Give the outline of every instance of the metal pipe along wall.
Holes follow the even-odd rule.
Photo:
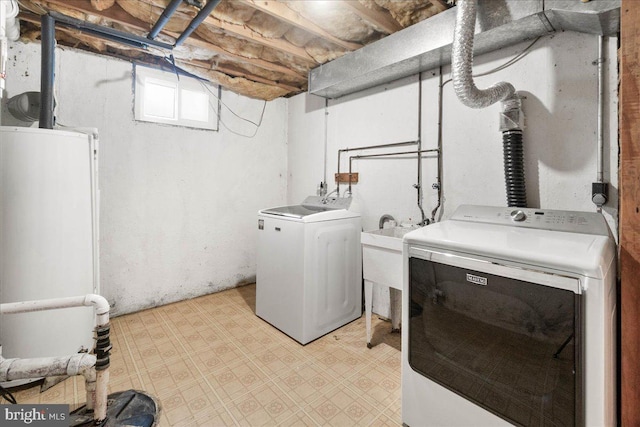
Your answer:
[[[52,129],[54,124],[54,78],[55,56],[55,19],[49,15],[42,15],[41,20],[41,90],[40,88],[41,95],[39,128]]]

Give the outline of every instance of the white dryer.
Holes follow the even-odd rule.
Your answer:
[[[306,344],[362,315],[362,273],[360,244],[361,220],[359,213],[348,210],[351,200],[347,198],[326,198],[310,196],[301,205],[285,206],[261,210],[258,215],[258,239],[256,293],[256,314],[263,319],[302,344]]]
[[[404,271],[402,351],[402,421],[407,426],[493,426],[513,424],[527,426],[614,426],[616,422],[616,316],[615,245],[603,216],[595,213],[469,206],[461,206],[449,220],[413,231],[405,236],[403,247]]]

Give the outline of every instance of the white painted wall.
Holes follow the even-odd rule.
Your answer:
[[[597,68],[593,63],[597,59],[598,36],[573,33],[559,33],[539,40],[526,57],[507,69],[475,80],[478,86],[484,88],[497,81],[508,80],[526,97],[523,104],[526,117],[525,142],[528,205],[549,209],[595,211],[595,206],[591,201],[591,185],[596,176]],[[459,204],[506,205],[501,135],[498,129],[499,104],[483,110],[472,110],[462,105],[454,95],[452,83],[444,85],[443,136],[443,205],[436,219],[447,219]],[[327,140],[328,163],[327,168],[331,189],[335,186],[332,177],[337,168],[337,152],[339,148],[363,146],[416,139],[418,135],[418,76],[412,76],[383,86],[329,101]],[[364,230],[376,229],[381,214],[391,214],[400,222],[418,222],[420,217],[416,201],[417,160],[388,159],[356,160],[353,171],[360,173],[360,182],[354,186],[353,194],[362,210]],[[315,185],[322,179],[323,121],[324,99],[321,103],[313,95],[303,94],[289,100],[289,167],[288,198],[293,204],[315,191]],[[607,76],[605,128],[605,179],[611,183],[610,198],[604,213],[616,235],[617,228],[618,149],[617,142],[617,78],[616,39],[611,39],[607,47]],[[422,73],[422,148],[437,148],[439,70]],[[475,58],[474,73],[481,73],[499,66],[527,47],[530,41]],[[436,177],[436,160],[432,158],[423,161],[424,208],[428,218],[437,201],[436,192],[430,188]],[[374,310],[388,316],[387,290],[375,290]],[[450,67],[444,67],[443,80],[450,79]],[[342,157],[341,171],[348,169],[348,158]]]
[[[58,122],[68,126],[98,127],[100,134],[100,185],[101,279],[102,293],[114,306],[114,314],[122,314],[255,281],[256,213],[261,208],[285,204],[286,199],[287,155],[287,101],[282,99],[267,103],[263,122],[256,136],[250,139],[235,135],[223,127],[216,132],[138,122],[133,121],[132,65],[127,62],[85,53],[67,48],[56,50],[56,89]],[[39,91],[40,59],[40,44],[10,44],[7,83],[7,97],[29,90]],[[258,121],[264,103],[224,91],[222,100],[241,116]],[[230,128],[245,134],[252,133],[254,127],[237,119],[223,107],[222,120]],[[3,107],[2,120],[5,125],[17,125]]]
[[[57,80],[58,122],[71,126],[98,127],[101,137],[100,170],[101,192],[101,258],[102,292],[115,306],[115,313],[124,313],[223,289],[255,279],[256,213],[260,208],[298,202],[314,192],[326,175],[332,190],[338,149],[415,140],[418,136],[419,81],[417,75],[329,102],[325,134],[325,99],[305,94],[268,103],[262,126],[254,139],[241,138],[222,128],[220,133],[133,122],[131,64],[68,49],[57,49]],[[501,79],[508,80],[527,96],[524,106],[528,126],[525,131],[527,187],[530,205],[553,209],[593,210],[589,187],[595,177],[596,147],[596,76],[597,36],[562,33],[541,39],[522,61],[494,75],[476,79],[481,88]],[[446,218],[462,203],[504,205],[501,136],[497,129],[499,105],[483,110],[470,110],[457,102],[450,83],[444,87],[443,152],[443,206],[437,218]],[[388,212],[400,222],[418,222],[421,216],[416,204],[417,160],[413,159],[355,159],[354,172],[359,172],[361,182],[353,186],[353,195],[362,213],[364,229],[377,229],[379,216]],[[605,210],[614,231],[617,227],[617,117],[615,39],[608,44],[609,71],[606,105],[605,178],[612,183],[610,202]],[[11,43],[6,95],[10,96],[29,90],[39,90],[39,45]],[[422,148],[437,147],[438,70],[422,73]],[[500,65],[525,48],[528,42],[475,58],[477,74]],[[436,192],[430,188],[436,177],[436,158],[426,157],[423,163],[424,208],[428,218],[436,204]],[[263,103],[225,92],[222,99],[241,115],[257,121]],[[244,133],[252,132],[251,126],[237,120],[223,108],[222,118],[231,128]],[[376,311],[387,316],[386,290],[378,290],[374,298]],[[15,124],[3,106],[2,121],[5,125]],[[348,170],[348,154],[342,157],[341,171]],[[450,70],[445,66],[443,79],[448,79]]]

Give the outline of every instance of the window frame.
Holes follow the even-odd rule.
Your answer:
[[[174,73],[136,64],[134,64],[133,76],[134,82],[134,120],[142,122],[157,123],[185,127],[217,131],[219,130],[219,111],[214,110],[213,106],[218,104],[214,91],[214,86],[194,78],[183,75],[178,76]],[[146,113],[144,106],[146,86],[147,81],[154,84],[175,88],[174,118],[159,117]],[[208,99],[207,116],[207,122],[204,121],[182,118],[182,105],[183,91],[189,91],[204,94]],[[215,89],[219,91],[219,86]]]

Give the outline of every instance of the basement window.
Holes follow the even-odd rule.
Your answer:
[[[217,102],[211,86],[196,79],[159,70],[140,66],[134,66],[135,89],[134,100],[134,116],[136,120],[212,130],[218,130],[217,113],[213,107]]]

